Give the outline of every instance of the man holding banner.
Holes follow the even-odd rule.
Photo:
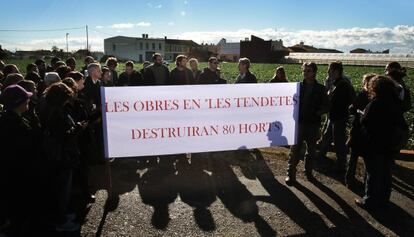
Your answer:
[[[300,86],[299,125],[297,140],[297,144],[292,146],[289,156],[287,175],[285,181],[287,185],[293,185],[296,181],[296,167],[302,155],[301,153],[304,143],[306,143],[307,149],[305,159],[305,173],[308,180],[312,181],[314,178],[312,174],[312,163],[316,153],[316,143],[319,138],[319,130],[321,123],[321,115],[328,112],[329,108],[329,103],[328,98],[325,92],[325,87],[316,81],[317,65],[311,62],[302,64],[302,72],[304,79]]]

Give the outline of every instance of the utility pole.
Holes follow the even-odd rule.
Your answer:
[[[86,50],[89,51],[89,46],[88,31],[88,25],[86,25]]]
[[[66,48],[67,50],[66,50],[68,54],[68,38],[69,33],[66,33]]]

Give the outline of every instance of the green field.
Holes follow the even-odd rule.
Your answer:
[[[288,80],[293,82],[302,80],[301,70],[299,64],[252,64],[251,72],[255,74],[257,78],[260,82],[268,82],[273,76],[275,68],[279,66],[284,66],[288,79]],[[367,73],[374,73],[381,74],[385,71],[383,67],[353,66],[344,66],[345,75],[351,78],[356,90],[359,91],[361,87],[361,80],[363,75]],[[221,63],[220,65],[222,78],[226,79],[229,83],[233,83],[238,73],[236,63]],[[410,128],[410,141],[406,148],[414,149],[414,111],[412,110],[405,114]],[[22,73],[25,73],[26,64],[33,62],[35,60],[6,60],[3,62],[17,65]],[[414,98],[413,91],[414,93],[414,69],[408,69],[408,76],[405,81],[407,85],[411,90],[412,94],[412,98]],[[323,82],[327,74],[327,65],[318,65],[317,81]],[[77,64],[78,71],[83,65],[83,61],[78,59]],[[124,64],[121,63],[118,67],[118,71],[121,72],[124,70]],[[208,63],[200,63],[200,69],[206,67]],[[142,68],[141,64],[136,64],[135,68],[138,70]],[[174,63],[169,65],[170,70],[174,68]]]

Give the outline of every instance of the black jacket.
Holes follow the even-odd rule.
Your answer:
[[[253,74],[249,71],[247,71],[245,77],[242,78],[239,74],[238,77],[237,76],[235,84],[242,83],[257,83],[257,80],[254,74]]]
[[[1,152],[2,154],[0,160],[2,164],[1,166],[10,165],[22,171],[26,169],[32,169],[31,164],[33,164],[37,161],[40,149],[41,134],[30,126],[30,122],[22,116],[20,116],[11,111],[5,111],[0,113],[0,136]]]
[[[151,64],[144,69],[144,84],[147,85],[165,85],[168,83],[169,79],[169,68],[164,65],[160,65],[158,66],[154,64]],[[163,72],[163,78],[161,82],[157,82],[154,73],[154,68],[156,67],[161,67]]]
[[[361,124],[361,118],[362,114],[359,112],[364,110],[369,103],[369,99],[368,92],[364,90],[363,90],[356,96],[354,102],[350,105],[349,110],[350,114],[354,116],[354,118],[351,131],[350,132],[350,139],[348,145],[350,145],[352,148],[360,150],[361,140],[360,136]]]
[[[299,123],[304,124],[310,124],[319,126],[321,122],[321,115],[327,113],[329,109],[329,100],[326,94],[325,90],[325,86],[324,86],[316,81],[314,83],[312,86],[307,86],[303,80],[300,85],[300,91],[299,114]],[[309,89],[311,91],[305,91]]]
[[[43,112],[41,119],[44,132],[44,147],[47,159],[58,168],[66,169],[67,168],[72,168],[78,164],[80,156],[80,151],[79,151],[77,138],[79,133],[81,132],[81,128],[77,126],[75,121],[69,113],[66,107],[57,106],[49,107],[47,106]]]
[[[87,77],[85,80],[84,87],[82,91],[82,95],[83,95],[86,102],[91,103],[96,105],[96,108],[100,110],[101,102],[101,94],[100,90],[102,85],[102,83],[99,79],[95,84],[90,77]]]
[[[169,81],[168,84],[171,85],[189,85],[196,84],[196,82],[191,71],[192,70],[190,70],[186,68],[183,70],[182,71],[177,68],[174,68],[170,73]]]
[[[393,142],[396,142],[395,132],[400,124],[404,123],[403,112],[397,101],[388,99],[378,99],[374,98],[366,107],[361,119],[361,141],[364,154],[389,154],[396,151]]]
[[[138,72],[134,70],[131,75],[129,75],[125,72],[121,73],[119,77],[117,86],[140,86],[144,85],[144,81],[142,76],[141,73]]]
[[[347,80],[343,78],[334,82],[334,89],[330,92],[329,96],[330,98],[330,102],[329,119],[333,121],[341,120],[342,119],[346,119],[349,115],[349,107],[353,101],[355,96],[355,92],[353,87]]]
[[[224,79],[220,78],[217,72],[214,72],[212,71],[208,68],[204,68],[203,72],[200,75],[198,83],[201,84],[225,84],[228,82]]]
[[[1,192],[0,199],[0,218],[4,215],[18,215],[26,213],[32,209],[35,205],[32,198],[36,198],[36,195],[28,199],[26,194],[39,192],[39,188],[42,184],[40,177],[43,172],[39,169],[43,166],[41,162],[42,156],[40,156],[41,148],[39,133],[34,132],[29,123],[25,118],[18,115],[11,111],[0,112],[0,141],[1,147],[0,164],[0,188]]]

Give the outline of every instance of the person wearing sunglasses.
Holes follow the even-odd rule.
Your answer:
[[[204,69],[199,78],[199,84],[225,84],[228,82],[224,79],[220,78],[220,71],[218,67],[219,66],[219,62],[217,58],[215,57],[210,57],[208,61],[208,67]]]

